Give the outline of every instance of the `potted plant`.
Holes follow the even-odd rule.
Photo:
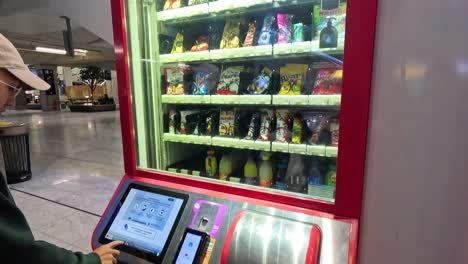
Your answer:
[[[103,98],[96,99],[95,101],[94,94],[97,88],[100,83],[104,82],[104,71],[97,67],[93,66],[89,66],[80,70],[80,76],[83,83],[89,88],[90,92],[90,99],[91,103],[81,104],[74,104],[70,105],[70,110],[73,112],[90,112],[113,111],[116,109],[116,106],[113,98],[109,98],[106,93]]]

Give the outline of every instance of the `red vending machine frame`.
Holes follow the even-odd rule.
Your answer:
[[[111,0],[116,61],[116,67],[118,74],[119,96],[125,170],[126,176],[155,180],[173,186],[190,186],[189,189],[204,189],[206,193],[219,192],[278,204],[287,209],[297,211],[302,209],[315,210],[336,218],[342,217],[359,219],[361,214],[366,153],[368,123],[372,78],[372,73],[377,7],[377,0],[347,0],[346,36],[344,58],[344,70],[340,120],[340,133],[337,166],[337,178],[335,203],[331,203],[307,198],[252,189],[199,179],[182,177],[164,173],[138,169],[136,165],[135,140],[131,102],[129,62],[124,0]]]

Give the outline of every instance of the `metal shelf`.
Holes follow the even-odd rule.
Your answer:
[[[169,142],[204,145],[231,148],[256,150],[261,151],[270,151],[313,156],[328,157],[337,157],[338,147],[333,147],[321,145],[291,144],[278,142],[243,140],[244,139],[221,137],[217,136],[213,137],[206,136],[186,135],[165,133],[163,136],[164,141]]]

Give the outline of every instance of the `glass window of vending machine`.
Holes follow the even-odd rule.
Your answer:
[[[128,58],[129,84],[131,88],[131,115],[136,169],[144,171],[154,171],[174,177],[181,177],[208,184],[226,185],[280,197],[291,197],[297,201],[315,201],[333,207],[340,191],[346,197],[348,189],[336,187],[348,184],[354,193],[361,195],[365,149],[371,71],[372,43],[361,45],[364,41],[373,40],[373,32],[364,35],[355,29],[371,20],[375,13],[359,14],[356,4],[353,36],[363,35],[358,39],[348,42],[347,15],[351,9],[344,0],[240,0],[234,1],[182,0],[144,0],[140,1],[124,1]],[[353,212],[358,212],[344,202],[342,206]],[[356,19],[358,15],[366,18]]]

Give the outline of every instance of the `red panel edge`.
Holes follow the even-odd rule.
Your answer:
[[[221,262],[221,264],[226,264],[232,239],[235,229],[238,223],[242,217],[245,213],[245,210],[241,210],[236,216],[231,224],[231,225],[229,228],[222,251]]]
[[[91,242],[91,246],[93,250],[97,248],[97,247],[94,243],[94,238],[96,234],[96,230],[98,226],[100,226],[102,220],[102,216],[104,216],[107,212],[111,203],[114,199],[119,190],[120,190],[123,183],[127,178],[127,176],[126,175],[121,178],[121,179],[118,186],[114,192],[107,206],[99,220],[99,221],[93,231],[92,236]]]
[[[348,263],[351,264],[357,264],[358,262],[358,252],[359,232],[359,224],[358,220],[347,220],[351,222],[350,238],[349,245]]]
[[[126,32],[126,22],[125,15],[124,0],[111,0],[111,7],[113,23],[114,45],[118,85],[119,97],[119,103],[121,122],[121,127],[125,173],[129,175],[134,175],[136,168],[136,161],[132,112],[131,101],[130,77],[129,72],[128,54]]]
[[[335,203],[335,214],[349,217],[360,218],[362,207],[363,187],[365,170],[367,139],[372,80],[377,8],[377,0],[348,0],[347,5],[346,37],[344,57],[343,88],[340,116],[340,133],[337,166],[337,179]]]
[[[308,249],[306,255],[305,264],[317,264],[318,262],[318,258],[320,250],[321,233],[320,229],[316,226],[314,225],[311,230],[309,240]]]

